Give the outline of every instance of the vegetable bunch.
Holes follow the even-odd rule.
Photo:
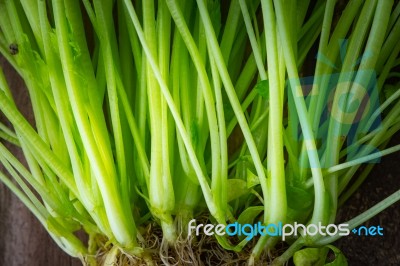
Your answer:
[[[202,263],[189,253],[202,253],[191,244],[206,236],[193,237],[187,229],[190,220],[226,225],[232,223],[290,224],[294,223],[327,225],[335,222],[337,210],[361,184],[373,167],[369,164],[359,172],[360,165],[400,149],[400,145],[386,148],[391,136],[400,129],[399,72],[400,2],[391,0],[344,1],[246,0],[221,1],[215,0],[106,1],[96,0],[28,0],[24,1],[0,0],[0,52],[22,77],[30,97],[35,121],[33,127],[20,112],[4,75],[0,70],[0,109],[13,128],[0,123],[0,178],[34,214],[64,251],[88,264],[120,262],[154,264],[162,260],[164,264]],[[283,254],[276,254],[273,264],[280,265],[293,257],[300,266],[308,256],[323,265],[329,248],[335,252],[337,265],[346,261],[333,246],[326,246],[340,237],[317,235],[311,236],[302,235],[287,239],[288,247]],[[265,251],[273,249],[282,239],[266,235],[249,240],[245,238],[213,235],[222,252],[234,251],[251,264],[262,258]],[[366,212],[347,222],[351,230],[399,199],[399,191]],[[163,232],[156,236],[163,239],[158,247],[150,247],[148,228],[156,226]],[[9,144],[20,147],[26,160],[24,165],[9,150]],[[87,244],[76,236],[76,231],[84,231],[89,237]],[[167,254],[172,247],[174,256]]]

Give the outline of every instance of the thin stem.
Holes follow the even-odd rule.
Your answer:
[[[257,171],[258,176],[263,192],[265,198],[267,194],[267,182],[266,177],[262,163],[253,137],[251,133],[250,129],[243,112],[239,101],[236,94],[231,80],[222,56],[213,28],[204,0],[197,0],[198,5],[200,14],[208,37],[210,42],[211,50],[216,62],[218,70],[220,73],[222,81],[225,87],[225,90],[242,131],[247,144],[255,166]]]
[[[351,230],[355,228],[363,223],[367,221],[395,203],[400,200],[400,190],[399,190],[394,193],[367,210],[360,214],[354,218],[342,224],[348,224],[348,229]],[[329,244],[341,238],[342,236],[338,235],[324,237],[319,240],[318,240],[314,243],[321,246]]]
[[[169,108],[174,119],[179,133],[183,141],[189,156],[191,162],[198,179],[203,192],[204,197],[211,214],[216,218],[219,223],[224,223],[224,219],[217,216],[217,209],[213,199],[211,190],[207,182],[207,179],[201,167],[187,132],[182,121],[177,108],[171,95],[167,85],[163,79],[160,72],[153,55],[148,45],[143,32],[137,16],[132,4],[129,0],[124,0],[125,5],[129,14],[143,48],[143,50],[152,69]]]
[[[298,88],[301,88],[298,75],[296,62],[294,56],[291,45],[287,22],[285,19],[283,3],[280,1],[274,1],[276,12],[278,30],[280,34],[281,42],[284,49],[284,56],[289,77],[291,90],[303,133],[312,174],[314,181],[314,189],[315,195],[314,206],[314,210],[311,222],[316,224],[320,222],[324,223],[325,219],[325,212],[327,207],[327,203],[325,195],[325,187],[318,154],[316,146],[315,139],[312,129],[311,123],[304,100],[303,92]]]

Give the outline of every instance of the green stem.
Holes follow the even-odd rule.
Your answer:
[[[301,91],[300,86],[296,63],[291,45],[290,37],[287,22],[285,18],[283,3],[280,1],[274,1],[276,12],[278,30],[280,35],[287,70],[292,94],[302,130],[303,132],[305,144],[308,155],[309,161],[314,182],[314,190],[315,196],[313,217],[312,215],[311,223],[316,223],[326,221],[325,213],[327,206],[325,194],[325,187],[318,154],[316,146],[315,139],[312,129],[312,125],[310,120],[304,100],[303,92]]]
[[[278,45],[275,14],[273,10],[272,0],[261,2],[263,15],[266,40],[267,60],[269,75],[269,118],[268,141],[268,163],[269,191],[268,195],[269,199],[268,213],[265,222],[272,223],[284,222],[286,218],[287,205],[286,200],[285,173],[284,167],[283,144],[283,93],[284,81],[281,77],[278,66],[279,62]]]
[[[267,194],[267,182],[266,177],[262,163],[253,137],[251,131],[247,122],[234,88],[225,64],[223,58],[221,51],[219,47],[207,9],[204,0],[198,0],[197,2],[204,27],[210,43],[210,50],[213,55],[215,59],[218,70],[221,76],[222,81],[225,87],[225,90],[242,131],[247,144],[255,166],[257,171],[258,176],[263,192],[265,198]]]
[[[128,250],[133,249],[136,245],[136,230],[133,222],[133,218],[127,206],[122,202],[117,183],[117,175],[112,154],[105,123],[99,103],[99,96],[91,96],[94,92],[93,87],[95,84],[93,72],[86,71],[88,75],[86,78],[93,81],[93,84],[88,83],[89,87],[83,94],[82,89],[82,83],[76,75],[80,72],[75,68],[79,66],[73,57],[70,47],[70,42],[65,11],[65,7],[61,0],[53,0],[53,5],[58,43],[60,50],[60,55],[67,89],[72,109],[78,129],[81,135],[83,144],[87,152],[93,172],[100,190],[103,202],[112,231],[118,242]],[[78,41],[82,43],[82,39],[78,39]],[[69,25],[74,25],[72,21]]]

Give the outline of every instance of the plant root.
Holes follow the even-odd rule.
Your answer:
[[[257,260],[251,260],[252,248],[256,243],[255,239],[240,252],[223,249],[214,237],[203,235],[195,237],[179,235],[173,244],[168,243],[168,241],[162,237],[162,229],[155,223],[148,225],[142,236],[142,241],[140,244],[144,251],[143,255],[140,257],[130,254],[121,249],[106,243],[98,251],[94,257],[97,265],[106,266],[145,266],[156,265],[179,266],[207,266],[211,265],[222,266],[246,266],[251,264],[252,266],[270,265],[273,259],[282,254],[285,249],[285,244],[278,244],[273,251],[264,251]],[[90,261],[87,256],[84,265],[92,266],[95,264],[87,262],[93,261],[92,256]]]

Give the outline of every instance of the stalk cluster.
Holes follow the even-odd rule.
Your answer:
[[[103,263],[111,263],[122,255],[142,260],[151,266],[157,259],[149,250],[146,229],[156,223],[162,230],[162,246],[158,248],[164,263],[183,262],[163,254],[168,248],[195,242],[203,237],[214,238],[224,250],[238,252],[253,265],[266,250],[272,250],[283,239],[275,231],[250,238],[223,231],[224,226],[251,224],[265,229],[267,225],[318,224],[324,228],[336,221],[336,211],[364,181],[376,160],[382,156],[400,150],[400,145],[386,148],[391,136],[400,129],[399,72],[400,2],[392,0],[343,1],[245,0],[220,1],[216,0],[105,1],[101,0],[30,0],[22,1],[0,0],[0,53],[24,80],[32,104],[34,127],[20,112],[4,74],[0,70],[0,109],[13,128],[0,123],[0,179],[33,213],[65,252],[90,264],[95,264],[98,250],[108,250]],[[289,246],[283,254],[276,254],[273,264],[279,265],[294,257],[295,264],[302,265],[310,258],[324,265],[329,248],[335,252],[337,265],[343,265],[345,259],[338,249],[329,245],[341,235],[311,235],[302,232],[285,240]],[[400,199],[399,191],[366,212],[347,222],[350,230]],[[213,228],[226,233],[194,236],[200,222],[214,224]],[[27,163],[21,163],[9,150],[11,145],[20,147]],[[85,243],[75,235],[81,229],[89,235],[89,242]]]

